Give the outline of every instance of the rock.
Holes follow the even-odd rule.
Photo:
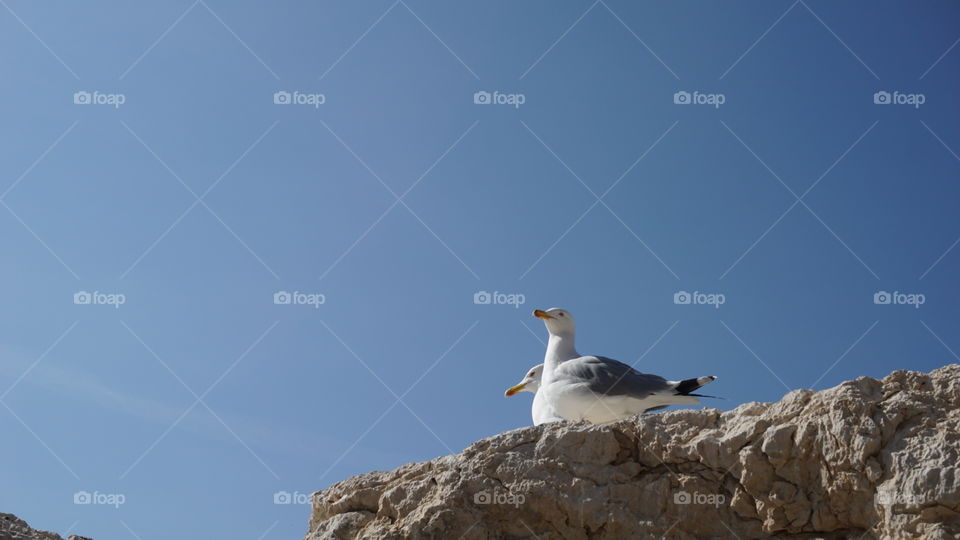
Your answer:
[[[0,540],[64,540],[60,535],[50,532],[32,529],[26,522],[13,514],[5,513],[0,513]],[[72,535],[66,540],[92,540],[86,537]]]
[[[899,370],[880,380],[863,377],[820,392],[795,390],[776,403],[748,403],[726,412],[709,409],[652,413],[605,426],[561,423],[518,429],[476,442],[460,454],[407,465],[390,472],[374,472],[352,477],[315,494],[307,540],[334,538],[398,539],[403,538],[518,538],[561,539],[666,537],[675,538],[960,538],[960,365],[952,364],[927,374]]]

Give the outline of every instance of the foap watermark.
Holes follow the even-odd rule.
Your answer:
[[[881,290],[873,294],[873,303],[879,305],[911,305],[917,309],[925,302],[925,295],[921,293],[902,293],[898,291],[890,292]]]
[[[925,94],[919,93],[902,93],[898,91],[889,92],[881,90],[874,93],[873,98],[874,104],[881,105],[888,105],[892,104],[899,105],[910,105],[918,108],[926,102]]]
[[[313,504],[313,494],[303,493],[297,491],[293,492],[281,491],[273,493],[273,498],[274,504],[279,505],[302,504]]]
[[[711,305],[718,309],[725,302],[725,295],[721,293],[707,293],[696,291],[691,293],[684,290],[680,290],[673,294],[673,303],[679,305]]]
[[[105,505],[117,508],[125,503],[127,497],[123,494],[117,493],[103,493],[96,491],[92,492],[80,491],[73,494],[73,500],[74,504],[83,505]]]
[[[118,108],[126,102],[126,98],[125,94],[119,93],[105,93],[97,91],[90,92],[81,90],[73,93],[73,103],[79,105],[111,105]]]
[[[306,93],[298,91],[289,92],[281,90],[273,93],[273,102],[277,105],[308,105],[317,108],[326,102],[325,94],[319,93]]]
[[[281,290],[273,294],[273,303],[277,305],[307,305],[312,306],[316,309],[319,309],[320,305],[324,304],[326,300],[324,294],[320,293],[308,293],[297,291],[290,292]]]
[[[498,91],[490,92],[481,90],[473,93],[473,103],[479,105],[487,105],[491,104],[498,105],[511,105],[518,108],[526,102],[525,94],[519,93],[502,93]]]
[[[517,508],[525,503],[525,495],[522,493],[512,493],[508,491],[494,490],[483,490],[474,494],[474,504],[481,505],[510,505]]]
[[[680,505],[711,505],[718,507],[725,504],[726,498],[725,494],[715,493],[700,493],[696,491],[692,493],[682,490],[674,493],[673,502]]]
[[[725,94],[719,93],[704,93],[697,91],[690,92],[681,90],[674,93],[673,98],[674,104],[683,105],[693,104],[696,105],[711,105],[718,108],[725,103],[726,99]]]
[[[875,496],[875,500],[876,504],[883,506],[903,505],[910,506],[922,506],[926,501],[924,498],[918,495],[885,491],[887,492],[878,492]]]
[[[103,293],[99,291],[87,292],[89,291],[78,291],[73,294],[73,302],[77,305],[111,305],[117,309],[126,302],[126,298],[124,294],[120,293]]]
[[[525,303],[525,295],[518,293],[504,293],[497,291],[491,293],[484,290],[474,292],[473,299],[474,304],[479,305],[509,305],[518,308]]]

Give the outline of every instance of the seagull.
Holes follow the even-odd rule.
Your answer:
[[[600,356],[582,356],[575,350],[575,322],[570,312],[559,308],[545,310],[534,310],[533,315],[543,320],[549,333],[549,338],[538,396],[542,394],[545,401],[561,417],[570,421],[586,421],[596,424],[610,423],[647,411],[658,410],[674,404],[693,405],[700,403],[698,397],[715,397],[692,393],[697,389],[715,380],[715,375],[675,381],[669,381],[657,375],[641,373],[628,365],[613,359]]]
[[[539,425],[551,422],[560,422],[564,421],[545,401],[543,393],[538,391],[540,387],[541,380],[544,364],[540,364],[530,368],[524,378],[517,385],[513,386],[506,390],[505,396],[509,397],[524,391],[535,393],[532,404],[532,416],[534,425]]]

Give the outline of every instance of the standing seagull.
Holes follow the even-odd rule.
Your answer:
[[[617,360],[598,356],[581,356],[575,349],[575,324],[570,312],[559,308],[536,310],[532,313],[545,322],[549,335],[540,389],[546,402],[560,416],[571,421],[586,421],[596,424],[613,422],[650,410],[661,409],[674,404],[694,405],[699,403],[698,397],[714,397],[691,393],[717,378],[710,376],[674,381],[669,381],[657,375],[642,373]]]
[[[506,390],[505,396],[509,397],[524,391],[531,392],[535,394],[533,399],[531,411],[534,425],[539,425],[550,422],[560,422],[564,421],[545,401],[543,393],[539,391],[541,383],[541,379],[544,365],[540,364],[530,369],[520,383]]]

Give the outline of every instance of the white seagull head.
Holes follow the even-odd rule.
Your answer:
[[[559,308],[551,308],[547,310],[534,310],[533,315],[543,320],[550,334],[555,335],[567,335],[572,336],[575,332],[575,323],[573,317],[569,311]]]
[[[507,397],[512,396],[520,392],[525,391],[535,393],[539,390],[543,368],[543,364],[540,364],[529,369],[524,378],[518,384],[507,389],[505,393]]]

